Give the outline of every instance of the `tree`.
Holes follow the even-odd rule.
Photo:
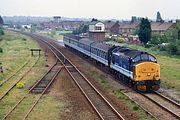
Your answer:
[[[31,27],[30,31],[32,32],[36,32],[37,27],[37,23],[36,25],[35,23],[31,25]]]
[[[156,18],[156,22],[164,22],[164,21],[161,17],[161,15],[159,11],[158,10]]]
[[[0,28],[0,36],[4,35],[4,32],[2,28]]]
[[[138,22],[140,22],[140,17],[132,16],[131,21],[131,23]]]
[[[1,16],[0,17],[0,28],[4,23],[4,22]]]
[[[91,22],[98,21],[98,19],[93,18],[91,21]]]
[[[87,32],[89,28],[88,25],[81,25],[79,28],[73,31],[73,34],[77,34],[86,33]]]
[[[151,40],[151,34],[152,30],[151,29],[151,25],[148,19],[146,18],[142,18],[141,21],[139,30],[138,35],[141,42],[146,46],[147,42]]]

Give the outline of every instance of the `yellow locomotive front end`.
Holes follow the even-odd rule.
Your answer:
[[[156,63],[150,62],[144,62],[137,64],[135,67],[134,80],[136,83],[136,88],[141,91],[158,90],[160,87],[160,65]]]

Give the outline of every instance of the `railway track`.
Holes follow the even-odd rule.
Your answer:
[[[95,110],[102,120],[103,119],[121,119],[117,117],[119,115],[110,114],[114,112],[105,107],[109,106],[106,104],[108,103],[103,103],[100,98],[93,96],[97,96],[98,92],[95,91],[97,90],[94,86],[90,88],[88,84],[91,84],[84,76],[69,60],[54,46],[50,43],[48,42],[48,38],[43,38],[39,36],[30,36],[35,38],[33,39],[40,39],[42,43],[42,39],[47,41],[43,41],[45,45],[46,44],[52,50],[56,57],[62,61],[63,61],[65,69],[67,70],[71,77],[75,82],[88,100]],[[154,103],[155,104],[175,117],[175,118],[180,119],[180,108],[179,104],[164,96],[157,92],[153,94],[140,94],[143,96]],[[152,113],[147,110],[148,109],[143,108],[145,111],[155,118],[158,119],[158,117],[153,115]],[[101,108],[96,107],[100,104],[101,104]],[[129,95],[128,97],[133,101],[134,101]],[[136,102],[135,102],[135,103],[139,104]],[[103,109],[103,110],[101,109],[102,107]],[[109,113],[108,115],[106,114]],[[124,119],[123,117],[122,119]],[[97,102],[94,102],[95,101]],[[109,112],[110,111],[112,112]]]
[[[180,105],[174,101],[169,98],[168,98],[157,92],[153,93],[155,94],[140,94],[157,105],[161,108],[166,111],[173,116],[178,119],[180,119]],[[82,76],[81,76],[77,74],[75,69],[78,69],[75,67],[76,68],[72,67],[67,67],[69,68],[66,68],[71,76],[78,85],[79,83],[78,87],[84,90],[84,92],[86,92],[91,90],[87,87],[83,88],[81,88],[81,83],[82,85],[82,86],[86,86],[82,79],[83,79]],[[138,106],[140,106],[150,115],[154,117],[156,119],[158,119],[158,116],[152,115],[154,114],[150,112],[146,109],[140,105]],[[92,96],[94,95],[94,94],[90,92],[90,94],[93,94],[88,96]],[[129,95],[128,97],[133,101],[134,101]],[[49,39],[44,38],[42,39],[46,39],[47,42],[48,40]],[[84,93],[86,97],[86,95],[89,93]],[[71,62],[69,62],[73,65],[71,66],[74,66]],[[57,49],[55,46],[54,49]],[[78,77],[76,78],[78,79],[75,78],[74,76]],[[138,104],[137,102],[134,103]],[[62,54],[61,51],[60,53]],[[78,80],[80,81],[77,81],[77,79]],[[87,88],[87,91],[86,90],[86,88]],[[69,61],[68,59],[67,61]],[[91,99],[90,97],[89,99]],[[96,99],[95,101],[97,101]],[[111,119],[113,119],[112,117]]]
[[[0,102],[7,94],[8,96],[8,94],[16,85],[18,83],[22,80],[23,80],[23,79],[32,69],[37,63],[39,61],[39,57],[38,57],[34,64],[22,75],[19,79],[12,84],[12,86],[11,86],[6,90],[8,91],[5,91],[2,95],[1,97],[0,95]],[[22,68],[23,68],[28,64],[30,60],[29,60],[19,69],[10,77],[1,84],[1,87],[4,87],[2,85],[6,83],[8,84],[8,81],[12,78],[17,75],[20,70],[22,70]]]
[[[23,120],[26,119],[31,112],[37,104],[48,89],[55,79],[56,77],[62,69],[63,68],[61,64],[57,61],[48,71],[44,76],[33,85],[26,95],[25,95],[10,109],[3,118],[2,120],[4,120],[10,117],[11,117],[12,112],[14,112],[19,105],[20,107],[20,104],[24,101],[28,100],[28,98],[32,97],[28,94],[32,92],[35,93],[41,93],[37,95],[39,96],[34,98],[35,99],[33,103],[28,111],[23,118]]]
[[[158,92],[154,92],[153,94],[147,94],[141,93],[139,94],[143,96],[148,99],[145,100],[149,100],[151,101],[161,108],[165,111],[172,115],[174,117],[172,118],[180,119],[180,104],[179,104],[171,99],[163,95]],[[158,119],[158,115],[157,114],[155,115],[147,109],[137,102],[131,97],[131,95],[126,94],[126,93],[134,91],[133,89],[129,88],[129,90],[126,89],[122,90],[122,93],[126,96],[131,100],[135,102],[137,105],[141,106],[141,107],[145,112],[146,110],[146,113],[153,117],[153,118]],[[118,83],[128,86],[127,84],[120,82]],[[101,66],[100,68],[99,66],[98,69],[102,70]],[[107,71],[103,70],[103,71],[107,73]],[[81,55],[80,57],[82,57]],[[114,77],[116,77],[115,75]],[[117,81],[119,81],[118,79]]]
[[[76,67],[76,66],[69,61],[53,44],[48,42],[48,39],[44,39],[43,37],[36,35],[29,34],[29,36],[30,36],[35,39],[41,42],[42,42],[47,45],[58,59],[60,61],[61,61],[64,67],[74,81],[82,92],[83,94],[94,109],[95,111],[102,120],[107,120],[111,119],[116,120],[126,120],[123,117],[111,104],[96,88]]]
[[[28,64],[30,60],[27,61],[16,71],[9,77],[7,79],[0,83],[0,87],[1,87],[7,82],[10,80],[12,79],[10,78],[12,78],[18,73]]]
[[[128,85],[124,83],[123,84],[120,80],[119,82],[119,77],[117,80],[117,77],[111,74],[108,70],[104,69],[103,70],[101,66],[95,66],[96,67],[100,70],[105,72],[106,74],[110,74],[111,77],[115,78],[117,82],[127,88],[122,89],[121,90],[122,94],[128,97],[128,98],[139,106],[142,108],[140,109],[143,109],[150,118],[154,119],[158,119],[159,118],[152,114],[154,113],[151,112],[147,110],[149,109],[147,109],[133,99],[130,95],[126,94],[127,92],[134,91],[133,89],[129,88],[126,87],[128,86]],[[85,59],[94,66],[95,65],[93,62],[88,59]],[[84,57],[78,54],[75,53],[77,52],[71,51],[80,57],[84,59]],[[57,46],[58,48],[58,45]]]
[[[159,96],[159,99],[155,99],[155,97],[153,102],[153,99],[151,96],[147,97],[144,97],[151,101],[157,105],[165,111],[172,115],[174,118],[180,119],[180,105],[174,101],[167,97],[157,92],[156,92],[153,94],[151,95],[157,94],[155,95]],[[151,116],[156,119],[160,119],[158,118],[158,114],[155,114],[151,112],[143,106],[137,102],[135,101],[134,100],[132,97],[125,93],[127,92],[130,92],[128,91],[127,90],[123,90],[126,92],[123,94],[133,101],[138,105],[141,106],[141,107],[144,111]],[[165,100],[164,102],[160,101],[160,97],[161,98]],[[134,90],[131,89],[130,91],[134,91]],[[100,69],[102,70],[101,67]],[[147,94],[150,95],[152,94]],[[105,72],[107,72],[106,70]],[[151,97],[152,99],[150,99]]]
[[[142,95],[154,103],[160,107],[164,110],[171,114],[178,119],[180,119],[180,105],[169,98],[167,98],[167,97],[163,95],[158,92],[154,92],[153,94],[140,94]]]

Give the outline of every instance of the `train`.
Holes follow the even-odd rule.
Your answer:
[[[83,38],[67,36],[64,36],[64,38],[63,42],[65,46],[65,47],[73,49],[73,51],[77,51],[90,58],[91,58],[110,70],[113,74],[122,80],[134,89],[140,91],[144,92],[151,91],[157,91],[160,87],[160,66],[157,62],[157,59],[152,55],[146,52],[141,51],[133,49],[127,47],[111,45],[101,41],[94,41],[87,38]]]

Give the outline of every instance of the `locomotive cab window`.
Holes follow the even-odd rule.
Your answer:
[[[147,61],[148,59],[149,61],[148,56],[147,54],[141,54],[141,60],[143,61]]]
[[[149,56],[149,60],[153,62],[157,62],[156,58],[154,56],[150,55]]]
[[[147,61],[156,62],[156,58],[154,56],[147,54],[143,54],[136,56],[133,60],[134,63],[141,61]]]

